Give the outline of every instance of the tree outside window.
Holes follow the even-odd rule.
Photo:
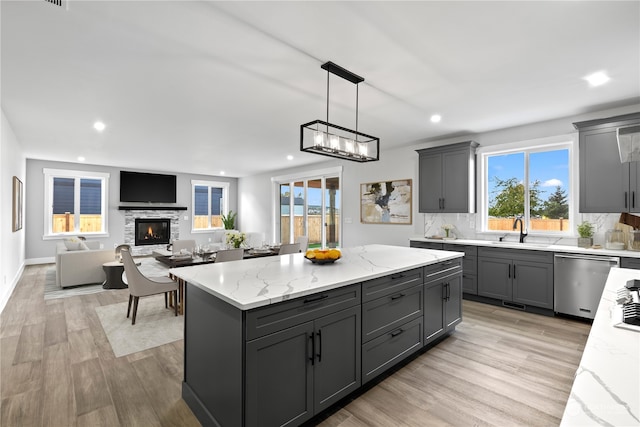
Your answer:
[[[515,218],[522,218],[528,230],[553,233],[564,233],[570,231],[569,183],[570,169],[568,148],[547,150],[531,149],[506,154],[488,155],[487,160],[487,211],[485,229],[489,231],[512,231]]]

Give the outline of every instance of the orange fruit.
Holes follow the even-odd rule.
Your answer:
[[[308,258],[315,258],[315,252],[312,250],[307,250],[305,256]]]
[[[336,249],[332,249],[328,251],[328,258],[331,259],[336,259],[340,258],[341,254],[342,253],[338,250]]]
[[[327,258],[327,254],[326,253],[322,251],[319,251],[315,253],[315,259],[322,260],[323,260]]]

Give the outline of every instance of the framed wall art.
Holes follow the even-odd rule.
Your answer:
[[[23,182],[15,176],[13,178],[13,204],[12,227],[14,233],[22,228],[23,220]]]
[[[404,224],[408,225],[412,224],[412,179],[404,179],[400,180],[386,181],[367,183],[360,184],[361,210],[360,208],[361,223],[368,224]]]

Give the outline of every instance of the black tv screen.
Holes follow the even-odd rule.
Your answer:
[[[172,175],[145,173],[126,171],[120,171],[120,202],[149,202],[172,203],[176,203],[176,176]]]

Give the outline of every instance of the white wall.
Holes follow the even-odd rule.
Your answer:
[[[418,155],[414,150],[470,140],[476,141],[482,146],[496,145],[560,135],[564,135],[576,132],[572,122],[603,118],[640,111],[640,105],[631,106],[604,110],[522,126],[438,140],[424,140],[408,146],[391,150],[384,150],[384,140],[380,141],[382,149],[379,161],[365,164],[336,160],[295,168],[276,171],[269,174],[240,178],[238,183],[239,215],[241,219],[241,229],[266,232],[269,237],[273,232],[272,222],[273,196],[271,177],[322,169],[338,165],[343,165],[342,193],[343,237],[342,246],[346,247],[372,243],[377,243],[407,246],[409,238],[417,235],[434,234],[442,223],[459,224],[458,229],[469,235],[464,237],[470,238],[475,237],[475,231],[468,224],[477,222],[474,214],[431,214],[427,215],[418,213]],[[401,225],[360,224],[359,184],[369,182],[375,182],[407,178],[413,180],[413,225]],[[603,225],[598,229],[605,229],[611,222],[610,217],[605,215],[582,217],[586,220],[596,220]],[[298,156],[311,155],[299,152]]]
[[[13,197],[12,186],[13,176],[17,176],[23,183],[25,197],[27,192],[26,171],[26,163],[22,148],[3,111],[1,113],[0,137],[0,225],[0,311],[4,308],[24,269],[25,257],[25,231],[28,225],[23,220],[23,229],[16,232],[12,232],[12,203]]]

